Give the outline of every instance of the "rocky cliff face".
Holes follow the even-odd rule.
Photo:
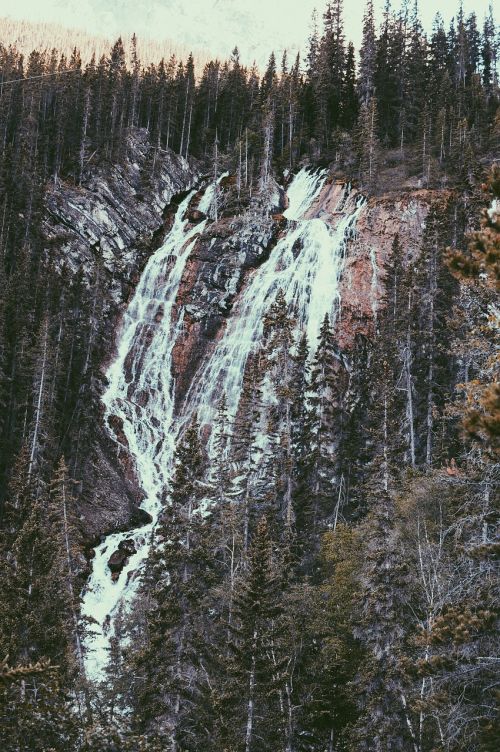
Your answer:
[[[183,401],[194,374],[221,335],[235,299],[254,269],[264,262],[286,226],[286,221],[280,213],[264,216],[251,214],[240,217],[226,218],[210,226],[197,241],[186,267],[178,298],[178,305],[185,308],[184,329],[174,348],[174,373],[178,405]],[[407,263],[418,254],[426,217],[432,202],[443,196],[439,191],[421,190],[397,195],[388,195],[369,200],[362,209],[357,223],[355,236],[348,245],[341,280],[341,307],[337,332],[339,347],[349,350],[357,334],[373,335],[376,318],[383,303],[385,267],[395,235],[399,234]],[[361,196],[346,189],[346,185],[328,181],[308,213],[309,218],[320,217],[334,227]]]
[[[251,214],[239,217],[225,218],[207,229],[196,244],[186,265],[185,273],[179,290],[178,305],[184,305],[184,331],[175,344],[173,355],[173,364],[177,404],[181,402],[190,386],[192,378],[208,353],[217,341],[231,312],[235,298],[244,286],[247,276],[267,259],[282,230],[283,222],[279,215]]]
[[[78,187],[60,182],[48,189],[43,229],[47,246],[60,270],[64,265],[72,276],[81,271],[85,283],[91,288],[99,279],[100,307],[105,316],[94,325],[108,345],[106,360],[111,359],[121,313],[149,255],[157,248],[164,235],[170,219],[170,204],[175,197],[184,194],[199,178],[197,167],[169,151],[160,151],[155,157],[145,131],[135,130],[130,137],[125,158],[120,165],[104,163],[93,167],[91,176]],[[133,465],[124,452],[118,457],[116,445],[101,426],[85,460],[79,504],[83,530],[90,543],[96,541],[101,534],[140,525],[144,522],[144,514],[138,507],[142,495],[135,480]],[[95,397],[96,401],[103,384],[95,383]]]
[[[378,312],[383,305],[385,268],[395,237],[398,233],[405,256],[404,262],[408,263],[418,255],[427,214],[433,202],[443,198],[443,191],[427,190],[416,190],[397,194],[391,194],[370,199],[362,209],[356,228],[356,236],[348,246],[340,287],[341,307],[337,332],[339,346],[343,349],[350,349],[357,333],[372,336]],[[320,216],[333,225],[338,221],[339,212],[346,208],[343,198],[345,194],[344,185],[333,182],[326,185],[310,212],[310,216]]]
[[[81,268],[88,285],[92,284],[98,265],[105,277],[105,331],[109,341],[108,360],[112,357],[121,312],[137,282],[146,259],[159,245],[168,227],[174,202],[199,180],[199,171],[171,152],[162,152],[157,158],[153,173],[146,134],[138,131],[132,136],[124,166],[103,166],[93,172],[93,177],[81,187],[58,185],[48,194],[45,230],[48,244],[57,248],[56,258],[74,273]],[[258,208],[236,216],[225,210],[218,222],[209,222],[192,249],[184,270],[175,306],[184,310],[182,331],[175,344],[172,357],[176,402],[179,407],[187,393],[194,375],[221,336],[235,301],[255,269],[265,262],[288,223],[281,213],[286,205],[286,196],[277,190],[271,214]],[[385,267],[394,237],[398,233],[408,258],[417,255],[429,207],[438,196],[437,192],[421,190],[371,199],[364,205],[358,220],[355,235],[348,244],[341,281],[341,307],[337,329],[339,346],[348,350],[358,332],[370,337],[383,300]],[[138,507],[141,498],[132,463],[123,444],[120,449],[102,428],[86,464],[86,485],[94,490],[91,496],[83,497],[81,505],[82,523],[89,540],[94,541],[102,534],[138,526],[146,521]],[[334,226],[359,197],[337,182],[328,181],[309,211],[309,217],[319,217]],[[205,218],[197,209],[198,196],[194,196],[186,215],[193,225]],[[119,440],[120,425],[110,427]],[[225,191],[234,190],[229,179]]]
[[[120,165],[108,163],[93,166],[91,175],[78,187],[59,182],[47,192],[44,232],[47,244],[56,248],[59,265],[65,264],[73,274],[82,269],[88,282],[93,279],[96,264],[101,264],[106,278],[105,287],[110,308],[120,305],[127,298],[148,253],[154,249],[155,240],[162,237],[163,225],[168,218],[168,207],[173,197],[185,191],[195,183],[198,177],[197,167],[170,151],[161,150],[154,156],[145,131],[136,128],[130,135],[125,158]]]

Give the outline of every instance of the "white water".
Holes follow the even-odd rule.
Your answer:
[[[200,375],[194,381],[187,399],[188,406],[197,410],[199,423],[208,425],[212,423],[220,395],[225,395],[229,415],[235,415],[240,395],[245,365],[249,355],[261,341],[264,315],[275,299],[279,288],[283,290],[299,331],[306,331],[310,346],[314,349],[322,322],[327,312],[332,322],[339,307],[339,283],[346,244],[354,231],[356,220],[363,203],[359,201],[351,213],[344,213],[334,229],[320,218],[302,219],[320,192],[326,179],[326,171],[311,173],[303,169],[294,179],[288,191],[289,207],[284,213],[287,219],[295,220],[295,224],[273,249],[268,260],[250,278],[240,298],[234,307],[224,335]]]
[[[123,420],[123,428],[141,487],[145,495],[141,507],[151,515],[153,521],[137,531],[111,534],[96,549],[92,565],[92,573],[83,596],[82,616],[91,620],[91,632],[85,640],[86,653],[85,664],[87,675],[94,680],[102,679],[108,656],[109,639],[112,635],[112,617],[125,595],[129,603],[137,587],[139,570],[148,554],[150,537],[161,507],[161,496],[169,470],[174,447],[173,424],[173,385],[171,375],[171,359],[173,347],[183,322],[183,310],[176,311],[175,301],[185,265],[197,235],[204,230],[206,220],[191,229],[182,218],[195,191],[179,205],[173,225],[162,247],[151,257],[125,314],[116,359],[107,372],[108,386],[102,398],[106,409],[105,420],[114,414]],[[133,539],[137,552],[131,556],[116,582],[112,582],[108,559],[124,539]],[[213,187],[209,186],[197,208],[207,214],[213,198]],[[111,617],[111,630],[106,623],[107,617]]]
[[[129,604],[138,586],[140,570],[148,554],[150,538],[161,507],[161,499],[171,467],[177,428],[196,409],[201,423],[211,423],[220,395],[225,392],[230,415],[236,413],[246,359],[261,339],[263,315],[282,287],[299,328],[307,332],[310,344],[314,346],[325,312],[334,317],[339,301],[339,280],[346,243],[353,232],[361,203],[349,213],[342,214],[334,230],[321,219],[302,219],[319,194],[326,178],[326,172],[311,173],[303,169],[294,179],[288,190],[289,206],[284,215],[293,222],[285,237],[277,243],[266,262],[252,274],[234,307],[223,336],[190,388],[184,415],[174,416],[173,383],[171,372],[172,350],[183,323],[183,310],[177,310],[175,303],[186,262],[197,235],[203,231],[206,221],[191,229],[182,218],[192,196],[187,197],[178,209],[173,226],[163,245],[149,260],[124,318],[116,359],[107,372],[109,384],[103,398],[107,418],[113,415],[121,418],[130,453],[135,461],[137,477],[146,497],[141,505],[152,517],[151,523],[134,532],[113,534],[97,547],[90,578],[83,598],[82,616],[94,621],[85,642],[86,652],[85,664],[88,677],[96,681],[103,679],[113,627],[113,617],[121,603]],[[133,539],[137,552],[131,556],[116,582],[111,581],[108,559],[124,539]],[[213,186],[205,192],[199,207],[206,214],[213,199]]]

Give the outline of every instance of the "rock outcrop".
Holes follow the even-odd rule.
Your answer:
[[[220,337],[236,297],[244,286],[253,269],[265,261],[288,223],[282,214],[249,213],[244,216],[224,219],[209,225],[197,242],[186,265],[177,303],[184,308],[183,330],[174,347],[173,356],[177,403],[181,403],[198,368]],[[370,338],[373,334],[377,315],[383,305],[385,268],[395,235],[399,235],[408,263],[418,254],[426,218],[431,204],[444,195],[442,191],[420,190],[379,197],[366,201],[360,213],[355,232],[348,245],[340,284],[341,308],[338,319],[337,338],[340,348],[349,350],[359,332]],[[342,183],[328,181],[305,217],[309,218],[320,217],[334,228],[347,211],[352,211],[357,201],[363,201],[363,196]],[[285,196],[279,208],[284,206]]]
[[[109,344],[105,362],[111,360],[121,313],[137,282],[147,258],[159,246],[175,215],[175,202],[200,179],[197,168],[172,152],[160,152],[153,167],[147,133],[135,130],[130,138],[126,159],[119,165],[103,164],[92,169],[92,176],[79,187],[61,183],[48,190],[44,232],[57,264],[75,274],[80,269],[88,285],[94,284],[97,269],[104,277],[104,336]],[[238,217],[225,210],[217,223],[209,221],[202,235],[198,238],[187,262],[178,292],[177,307],[184,310],[182,332],[175,344],[172,357],[177,406],[184,400],[196,372],[221,336],[235,300],[254,270],[264,263],[288,224],[283,214],[288,199],[281,187],[273,184],[270,209],[257,205]],[[394,237],[398,232],[408,260],[417,255],[429,206],[441,193],[419,190],[369,199],[361,211],[354,237],[349,241],[341,282],[341,302],[337,330],[338,344],[347,350],[358,332],[370,337],[383,300],[385,267]],[[139,508],[142,498],[121,426],[111,418],[112,425],[101,427],[84,463],[86,493],[81,494],[79,508],[84,532],[90,545],[106,533],[138,527],[149,522]],[[361,196],[337,181],[328,181],[307,215],[335,225]],[[194,226],[207,218],[198,208],[201,193],[195,195],[184,217]],[[221,190],[230,197],[234,181],[227,177]],[[96,400],[102,384],[96,384]]]
[[[99,281],[101,320],[90,323],[108,345],[105,355],[106,363],[112,358],[121,312],[135,286],[148,257],[160,244],[176,210],[171,203],[176,196],[182,197],[199,179],[198,167],[170,151],[159,150],[153,162],[154,151],[144,130],[134,129],[130,135],[125,157],[119,165],[104,161],[94,166],[80,186],[61,182],[48,186],[43,227],[47,250],[52,254],[56,268],[66,268],[70,276],[80,272],[89,288]],[[91,446],[85,447],[78,504],[83,533],[89,545],[93,545],[102,535],[139,526],[148,522],[139,506],[143,495],[137,484],[133,464],[126,451],[110,437],[107,427],[101,425]],[[98,401],[103,382],[95,379],[93,399]],[[119,437],[120,426],[110,426],[111,430]]]
[[[127,538],[119,543],[118,547],[111,555],[108,561],[108,566],[111,572],[111,577],[113,580],[117,580],[121,572],[127,563],[131,555],[137,552],[133,539]]]
[[[233,301],[245,284],[246,277],[267,259],[282,230],[282,223],[267,214],[250,212],[244,216],[222,220],[209,226],[197,242],[186,265],[177,300],[179,306],[184,306],[184,325],[182,335],[177,339],[173,352],[173,373],[175,381],[177,404],[182,401],[198,368],[219,338],[232,309]]]
[[[395,236],[398,234],[405,255],[404,264],[411,263],[418,255],[427,214],[433,202],[443,199],[444,191],[416,190],[395,194],[390,194],[368,200],[361,212],[357,223],[355,236],[348,246],[340,287],[341,307],[336,335],[341,349],[350,349],[357,333],[371,337],[379,310],[383,305],[385,270]],[[352,202],[356,197],[351,195],[349,199],[343,185],[335,182],[326,185],[307,216],[317,216],[334,225],[341,211],[345,209],[347,200]]]
[[[111,301],[117,305],[125,300],[148,253],[154,245],[155,234],[161,237],[164,221],[168,219],[166,209],[175,195],[184,192],[193,185],[197,178],[196,167],[171,151],[161,150],[154,160],[146,131],[135,128],[130,135],[125,159],[119,164],[103,163],[92,167],[91,175],[78,186],[59,182],[48,189],[46,200],[46,215],[44,223],[44,234],[48,245],[57,248],[57,260],[61,267],[64,263],[73,274],[81,268],[89,283],[93,278],[96,264],[102,264]]]

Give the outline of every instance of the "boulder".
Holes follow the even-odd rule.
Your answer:
[[[116,580],[128,561],[130,556],[136,552],[136,548],[133,539],[128,538],[120,542],[117,549],[113,552],[108,561],[108,566],[112,573],[112,578]]]
[[[196,224],[206,219],[206,214],[199,210],[194,208],[189,208],[185,214],[185,218],[191,223]]]

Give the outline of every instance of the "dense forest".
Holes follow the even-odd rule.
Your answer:
[[[500,446],[500,388],[498,382],[498,289],[500,277],[500,170],[494,164],[500,148],[499,35],[492,13],[482,23],[460,9],[447,28],[438,13],[431,32],[424,31],[416,2],[394,10],[388,0],[379,25],[371,0],[366,3],[360,51],[345,39],[343,0],[333,0],[313,23],[305,58],[276,60],[272,53],[265,71],[242,66],[237,46],[228,61],[213,60],[197,71],[192,57],[142,66],[134,36],[127,47],[120,38],[107,55],[83,65],[77,48],[69,59],[54,50],[34,50],[26,61],[13,47],[0,47],[0,567],[0,747],[7,752],[272,752],[494,752],[500,740],[498,461]],[[148,152],[143,184],[153,184],[161,155],[172,150],[204,176],[234,175],[208,222],[215,235],[220,217],[270,212],[271,181],[282,184],[303,164],[325,167],[335,179],[355,184],[368,200],[396,190],[434,190],[418,256],[411,260],[396,233],[384,278],[384,298],[371,336],[358,336],[350,350],[340,348],[335,325],[326,315],[317,342],[308,342],[281,290],[265,315],[262,340],[247,361],[236,415],[230,416],[222,393],[209,441],[195,414],[179,437],[164,506],[133,606],[116,616],[106,680],[98,687],[84,675],[84,633],[93,627],[80,619],[80,596],[88,571],[88,544],[78,505],[95,491],[82,470],[102,421],[100,402],[110,329],[102,311],[106,281],[98,260],[89,285],[84,268],[72,274],[47,240],[44,226],[50,193],[85,186],[96,170],[123,163],[130,155],[130,136],[139,129],[147,134]]]

